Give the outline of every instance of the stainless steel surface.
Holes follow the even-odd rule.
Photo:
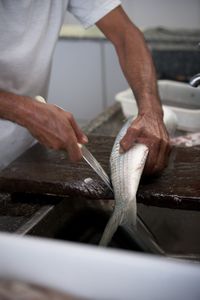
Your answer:
[[[52,205],[47,205],[43,207],[32,216],[34,217],[31,218],[24,224],[19,228],[16,230],[16,234],[23,235],[24,235],[30,232],[32,228],[38,224],[52,209],[53,211],[54,206]]]
[[[190,79],[189,84],[194,87],[198,87],[200,84],[200,73],[199,73],[195,75]],[[199,49],[200,47],[200,41],[197,46]]]
[[[136,228],[132,227],[133,228],[125,227],[124,229],[126,232],[130,234],[130,238],[139,245],[142,250],[148,253],[150,253],[162,255],[167,255],[164,250],[159,246],[157,241],[154,235],[153,234],[146,225],[139,215],[137,215],[137,226]]]
[[[190,79],[189,84],[194,87],[198,87],[200,84],[200,73],[199,73],[195,75]]]
[[[87,148],[85,145],[78,144],[81,149],[83,157],[85,160],[99,176],[103,181],[109,188],[112,192],[113,191],[109,177],[100,164],[92,154]]]

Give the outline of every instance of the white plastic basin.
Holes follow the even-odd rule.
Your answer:
[[[200,89],[191,87],[189,84],[168,80],[158,80],[158,84],[159,92],[164,111],[166,107],[176,114],[177,120],[177,127],[178,129],[190,132],[195,132],[200,130]],[[127,117],[131,115],[137,115],[137,105],[131,89],[128,89],[116,95],[116,100],[120,102],[122,106],[123,113]]]

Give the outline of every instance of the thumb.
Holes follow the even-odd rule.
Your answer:
[[[129,127],[127,130],[126,134],[124,136],[120,142],[120,145],[121,151],[126,151],[130,149],[133,145],[134,143],[141,134],[142,130],[142,128],[138,129],[132,128],[134,127]]]

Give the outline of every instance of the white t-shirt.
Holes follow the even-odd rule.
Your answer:
[[[0,89],[22,95],[34,97],[40,95],[46,98],[47,94],[53,53],[64,18],[67,9],[86,27],[91,26],[113,9],[122,3],[118,0],[0,0]],[[4,167],[24,151],[33,143],[33,139],[27,130],[14,123],[0,119],[0,169]]]
[[[15,93],[33,97],[40,95],[46,98],[51,67],[52,56],[64,18],[66,10],[69,10],[74,16],[80,20],[84,27],[88,27],[92,25],[114,8],[120,4],[120,0],[29,0],[0,0],[0,89],[9,91]]]

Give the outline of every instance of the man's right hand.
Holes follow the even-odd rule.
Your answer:
[[[20,96],[7,92],[0,91],[0,117],[17,123],[27,128],[30,132],[39,142],[48,147],[58,150],[65,150],[68,152],[69,158],[72,162],[79,161],[82,157],[81,150],[78,145],[78,143],[83,144],[87,143],[87,138],[75,120],[72,114],[63,110],[55,105],[41,102],[34,100],[29,97]]]
[[[81,151],[77,143],[84,144],[88,142],[87,138],[79,126],[76,122],[73,116],[70,112],[65,111],[55,105],[49,104],[40,103],[35,101],[33,108],[32,115],[30,119],[27,123],[27,128],[34,137],[41,143],[51,148],[58,150],[67,150],[68,154],[71,161],[79,161],[82,157]]]

